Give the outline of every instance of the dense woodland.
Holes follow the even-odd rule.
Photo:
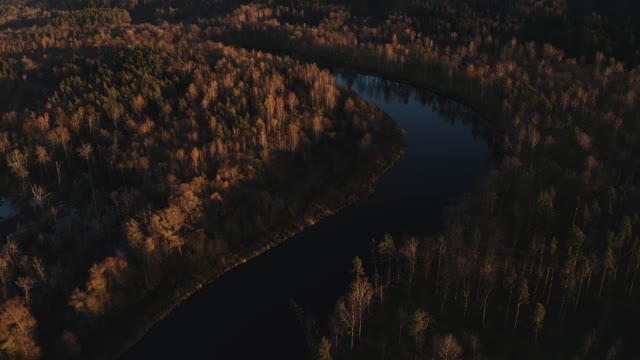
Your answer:
[[[500,164],[490,175],[484,188],[445,210],[445,231],[428,238],[386,236],[373,243],[370,259],[354,259],[354,280],[317,344],[317,358],[469,359],[494,358],[633,358],[638,337],[634,327],[639,319],[637,273],[640,266],[639,151],[640,33],[635,1],[519,0],[422,0],[385,16],[337,3],[287,1],[242,5],[196,0],[167,2],[81,1],[34,3],[7,1],[0,3],[0,89],[0,145],[3,193],[23,201],[21,218],[0,224],[2,238],[0,342],[4,357],[37,358],[42,355],[81,356],[94,353],[96,337],[110,329],[122,329],[124,321],[164,293],[180,299],[179,284],[198,281],[305,224],[299,213],[319,214],[345,201],[342,192],[325,190],[358,174],[360,181],[392,160],[398,131],[373,108],[337,87],[330,73],[300,60],[362,70],[430,89],[466,102],[486,117]],[[297,61],[256,50],[297,57]],[[226,44],[256,49],[241,51]],[[362,173],[356,164],[368,164]]]
[[[0,139],[2,197],[11,197],[21,214],[0,224],[2,235],[0,263],[0,358],[88,358],[113,355],[159,314],[207,280],[351,201],[368,190],[370,180],[389,166],[402,150],[402,135],[398,127],[378,110],[336,86],[335,78],[325,69],[269,54],[232,48],[212,41],[196,25],[131,25],[127,10],[92,9],[56,14],[31,10],[48,21],[48,25],[0,31],[1,70]]]

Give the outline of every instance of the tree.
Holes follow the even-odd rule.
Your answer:
[[[91,162],[93,151],[92,145],[88,143],[84,143],[79,147],[78,152],[79,156],[84,159],[87,165],[87,172],[89,176],[89,180],[91,188],[91,191],[95,209],[98,211],[97,202],[94,183],[91,168]]]
[[[339,320],[340,324],[346,328],[350,335],[350,350],[353,350],[355,332],[355,328],[357,323],[357,316],[355,310],[354,305],[349,299],[341,298],[337,301],[336,309],[337,317]]]
[[[34,269],[40,278],[40,280],[44,283],[46,280],[46,273],[45,268],[40,258],[34,256],[32,260],[32,265]]]
[[[391,275],[391,264],[392,260],[395,255],[396,251],[395,244],[392,236],[388,233],[383,236],[383,241],[378,244],[378,254],[383,258],[387,260],[387,271],[386,286],[388,287],[390,283]]]
[[[541,137],[541,135],[535,127],[535,125],[530,124],[527,129],[528,142],[529,142],[531,154],[530,165],[530,170],[532,170],[532,166],[533,158],[534,151]]]
[[[545,316],[545,312],[546,312],[544,307],[540,302],[536,303],[534,312],[532,320],[532,325],[534,333],[534,345],[537,341],[538,335],[540,330],[542,329]]]
[[[2,287],[4,292],[6,293],[7,289],[7,281],[9,281],[11,274],[11,269],[9,261],[6,260],[4,256],[0,256],[0,280],[2,283]]]
[[[182,254],[182,247],[185,241],[181,233],[184,225],[185,215],[181,210],[181,209],[175,206],[171,206],[158,212],[151,217],[150,229],[153,236],[157,236],[161,239],[165,241],[166,247],[170,252],[173,249],[177,248],[181,256]]]
[[[510,272],[506,274],[503,280],[505,288],[508,290],[509,294],[507,305],[505,312],[505,325],[506,325],[508,317],[510,304],[513,294],[513,290],[515,286],[517,279],[518,275],[513,268],[510,268]]]
[[[400,250],[400,254],[404,257],[406,261],[406,265],[408,272],[408,293],[410,294],[413,279],[415,271],[415,266],[417,258],[418,241],[414,237],[410,237],[405,243]]]
[[[128,261],[123,257],[119,256],[115,257],[111,256],[99,263],[94,264],[91,268],[87,282],[85,291],[76,288],[72,294],[69,303],[77,312],[92,315],[100,315],[105,313],[113,304],[113,296],[118,287],[122,287],[126,281],[126,272],[128,268]]]
[[[443,336],[438,336],[434,338],[433,348],[435,357],[440,360],[457,360],[462,358],[463,353],[463,349],[453,335],[449,334]]]
[[[464,316],[466,319],[466,315],[468,307],[468,300],[470,296],[471,292],[471,284],[470,280],[466,279],[468,280],[463,280],[462,293],[464,300]]]
[[[29,171],[27,165],[28,155],[16,149],[11,152],[7,157],[7,165],[9,166],[11,173],[15,175],[18,179],[22,180],[29,176]]]
[[[331,351],[331,345],[328,339],[328,338],[323,336],[319,344],[315,357],[316,360],[332,360]]]
[[[43,186],[37,184],[33,184],[31,187],[32,194],[34,198],[34,199],[40,208],[41,209],[43,208],[44,204],[44,200],[48,194],[47,193]]]
[[[365,274],[362,259],[356,256],[353,260],[352,263],[353,264],[352,273],[357,277],[365,276]]]
[[[34,286],[35,282],[33,278],[29,276],[22,276],[24,277],[19,277],[16,282],[16,285],[23,290],[26,305],[29,306],[30,304],[30,293]]]
[[[484,258],[484,260],[480,269],[480,274],[482,281],[483,285],[482,296],[482,324],[484,328],[484,324],[485,326],[486,311],[488,304],[488,300],[492,291],[496,287],[496,283],[495,264],[494,263],[495,259],[493,255],[489,255]]]
[[[7,354],[10,359],[36,359],[40,358],[40,349],[33,338],[36,334],[37,321],[29,311],[26,305],[18,298],[14,297],[0,306],[0,349]]]
[[[517,309],[514,322],[514,328],[516,328],[519,314],[520,306],[524,305],[529,303],[529,296],[528,284],[527,280],[523,278],[520,283],[517,294],[518,295],[517,300]]]
[[[439,236],[437,240],[437,242],[435,246],[438,254],[437,274],[436,285],[436,294],[438,293],[440,276],[440,271],[441,267],[442,259],[446,252],[447,248],[445,240],[443,236]]]
[[[344,297],[339,299],[336,306],[336,317],[342,325],[346,328],[350,335],[350,349],[353,349],[354,340],[357,326],[358,339],[360,338],[362,329],[362,322],[364,311],[370,304],[373,294],[372,288],[365,276],[358,276],[351,284],[349,293]]]
[[[367,309],[370,304],[371,300],[373,296],[373,290],[368,280],[364,277],[358,276],[352,284],[351,287],[351,291],[349,295],[350,300],[355,306],[358,324],[358,338],[360,339],[362,328],[362,320],[365,309]]]
[[[421,349],[424,337],[424,334],[428,327],[430,322],[431,318],[430,314],[426,311],[422,309],[417,309],[414,313],[412,318],[410,330],[411,335],[415,341],[415,359],[417,359]]]
[[[35,154],[39,165],[41,170],[45,167],[47,163],[51,162],[51,158],[45,147],[38,145],[35,150]]]
[[[586,157],[586,158],[584,162],[585,166],[585,181],[587,185],[590,183],[591,178],[592,174],[592,170],[597,167],[599,163],[597,159],[592,155],[591,154]]]

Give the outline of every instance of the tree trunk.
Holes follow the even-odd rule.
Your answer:
[[[519,315],[520,302],[519,304],[518,302],[517,309],[514,322],[514,330],[517,327],[517,323]]]
[[[540,278],[540,274],[539,272],[536,278],[536,283],[533,294],[532,299],[532,303],[536,303],[535,302],[537,291],[538,288],[541,280]]]
[[[545,306],[548,306],[553,283],[553,275],[550,281],[549,288],[547,295],[546,303]]]
[[[464,314],[464,318],[466,318],[466,315],[468,303],[468,296],[465,296]]]
[[[354,326],[352,326],[350,331],[351,335],[350,344],[350,348],[351,352],[353,350],[354,342]]]
[[[578,195],[576,202],[576,204],[572,221],[572,224],[575,224],[576,219],[579,205],[580,203],[580,198]],[[587,183],[588,185],[588,182]]]
[[[543,291],[543,295],[546,290],[548,279],[549,279],[550,267],[547,267],[547,269],[545,281]]]
[[[605,269],[602,275],[601,282],[598,294],[598,297],[602,296],[601,295],[605,280],[605,279],[607,275],[607,270]]]
[[[443,297],[441,305],[441,314],[443,311],[444,307],[447,296],[447,289],[446,285],[444,290],[443,288]]]
[[[510,304],[512,297],[513,290],[510,290],[509,294],[508,301],[505,311],[505,327],[507,323],[509,310]]]
[[[584,273],[581,273],[581,274],[578,291],[576,298],[575,308],[576,306],[576,309],[579,303],[579,299],[581,294],[581,291],[583,283],[584,277]]]
[[[441,263],[441,254],[438,259],[437,273],[436,288],[436,295],[438,294],[439,284],[440,271]]]
[[[631,296],[635,282],[637,274],[638,267],[639,263],[637,261],[633,276],[631,282],[629,290],[629,296]]]
[[[628,278],[629,272],[630,274],[631,265],[632,265],[630,261],[627,266],[624,279],[624,283],[626,283]]]
[[[488,297],[490,296],[491,290],[489,290],[485,295],[483,301],[482,320],[482,325],[484,329],[486,315],[486,311],[488,302]]]

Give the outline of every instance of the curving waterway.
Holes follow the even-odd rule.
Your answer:
[[[422,236],[434,234],[441,229],[443,208],[449,202],[478,188],[493,165],[491,154],[481,122],[470,109],[460,104],[406,85],[370,76],[341,73],[337,76],[340,84],[347,86],[369,102],[375,104],[397,121],[405,131],[408,141],[405,155],[376,185],[374,194],[305,230],[283,244],[229,272],[191,297],[157,325],[134,347],[124,355],[124,359],[302,359],[308,352],[304,331],[290,305],[290,299],[314,316],[320,327],[324,329],[337,298],[345,292],[351,279],[351,261],[354,256],[369,258],[371,238],[380,239],[387,231],[397,238],[406,233]]]

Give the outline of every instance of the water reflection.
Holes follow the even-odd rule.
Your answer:
[[[414,102],[430,108],[430,112],[438,114],[443,119],[454,125],[457,121],[461,121],[463,125],[471,128],[474,139],[481,137],[484,142],[491,143],[492,138],[489,133],[489,128],[479,114],[472,109],[465,105],[429,91],[416,88],[406,84],[372,76],[362,75],[347,71],[336,71],[338,83],[347,86],[374,103],[378,103],[383,99],[385,104],[402,104],[407,105]]]

